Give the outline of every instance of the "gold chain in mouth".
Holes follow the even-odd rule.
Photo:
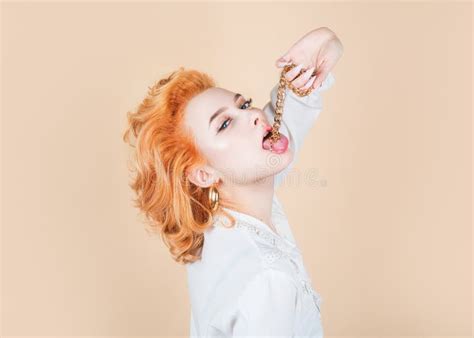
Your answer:
[[[291,90],[297,95],[301,97],[309,95],[315,88],[312,86],[304,90],[296,87],[285,77],[286,73],[296,66],[293,62],[291,64],[284,66],[280,76],[279,85],[277,96],[276,109],[274,118],[274,122],[272,127],[270,139],[271,139],[271,146],[280,138],[279,127],[280,129],[286,91],[287,86]],[[299,74],[301,74],[306,70],[302,69]]]

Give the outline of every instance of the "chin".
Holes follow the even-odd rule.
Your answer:
[[[270,151],[264,150],[265,154],[264,153],[265,161],[265,166],[272,174],[276,174],[288,167],[294,158],[294,154],[292,150],[289,146],[285,152],[278,154],[279,153],[274,153]]]

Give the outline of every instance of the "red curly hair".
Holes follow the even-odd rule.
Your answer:
[[[195,144],[191,131],[184,126],[185,106],[190,99],[201,92],[216,85],[214,80],[207,74],[196,70],[186,70],[181,67],[149,88],[148,93],[136,111],[127,112],[128,125],[122,137],[134,150],[134,157],[129,168],[135,174],[129,185],[137,196],[133,200],[134,204],[146,218],[147,230],[160,235],[175,261],[182,264],[193,262],[200,259],[204,240],[204,232],[213,224],[213,214],[208,196],[209,189],[196,186],[186,178],[186,173],[194,166],[208,163]],[[231,202],[220,199],[217,213],[224,215],[230,220],[231,226],[235,225],[235,218],[220,207],[225,206],[233,206]],[[131,132],[136,140],[134,145],[130,138]]]

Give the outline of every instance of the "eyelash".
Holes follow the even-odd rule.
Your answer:
[[[244,102],[240,107],[240,109],[247,109],[251,106],[252,98],[250,98]],[[229,121],[233,120],[230,118],[228,119],[227,119],[223,122],[221,126],[218,130],[218,134],[222,129],[225,129],[228,127],[224,128],[223,128],[224,124],[228,121]],[[247,108],[243,108],[247,103],[249,106]]]

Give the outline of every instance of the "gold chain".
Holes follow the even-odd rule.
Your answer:
[[[279,128],[280,128],[286,91],[287,86],[291,90],[297,95],[301,97],[309,95],[315,88],[311,87],[304,90],[296,87],[285,77],[286,73],[296,66],[294,63],[284,66],[280,76],[279,86],[277,96],[276,109],[274,119],[274,123],[272,127],[271,134],[271,146],[275,142],[280,138]],[[303,69],[300,72],[301,75],[304,71]]]

